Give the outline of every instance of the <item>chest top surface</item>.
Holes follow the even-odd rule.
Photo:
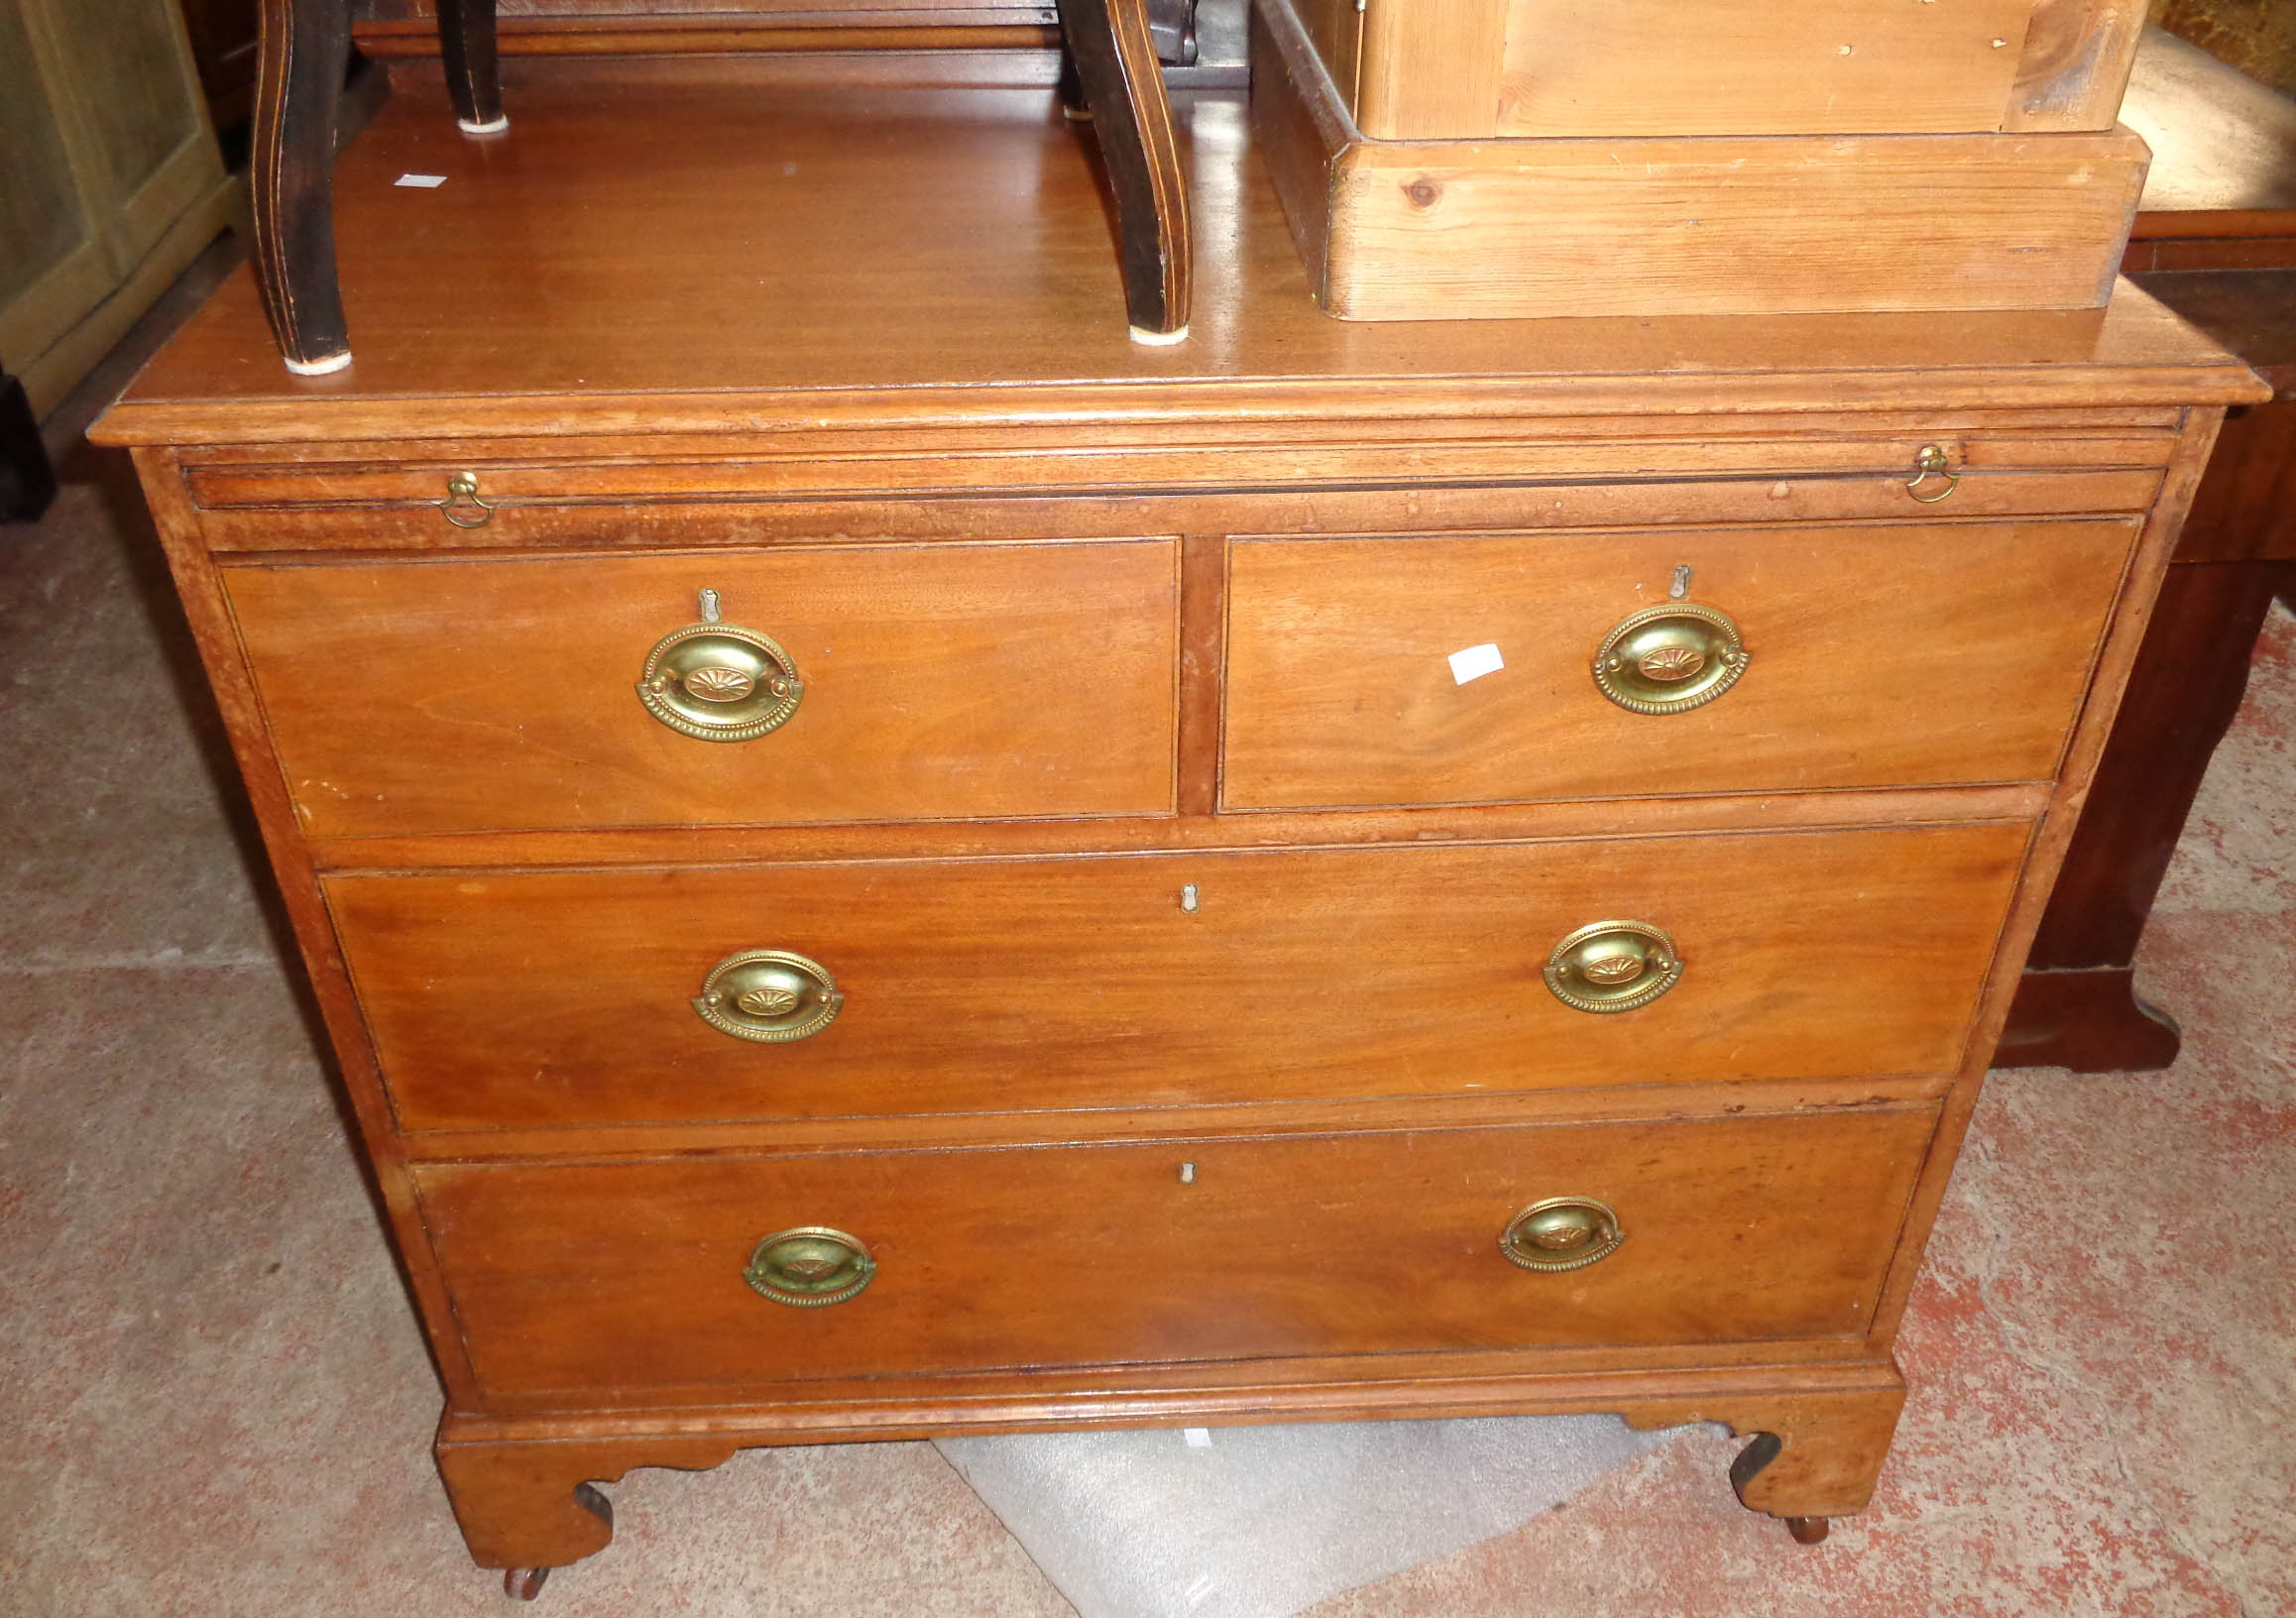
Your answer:
[[[1005,423],[1164,424],[1210,417],[1566,415],[2194,404],[2258,398],[2253,380],[2216,346],[2125,283],[2109,309],[2065,312],[1350,323],[1320,313],[1249,133],[1239,93],[1180,98],[1197,246],[1198,312],[1190,341],[1165,350],[1126,341],[1110,228],[1085,136],[1065,127],[1047,90],[819,86],[592,77],[520,87],[507,137],[467,139],[419,93],[398,96],[345,152],[336,176],[337,235],[355,364],[332,377],[291,378],[276,360],[248,274],[238,275],[146,371],[98,432],[107,442],[231,443]]]

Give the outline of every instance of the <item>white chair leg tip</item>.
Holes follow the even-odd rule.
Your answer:
[[[1147,346],[1173,346],[1185,341],[1190,336],[1190,328],[1185,326],[1171,332],[1157,332],[1134,326],[1129,328],[1130,339],[1135,343]]]
[[[285,361],[287,368],[293,374],[305,376],[317,376],[330,374],[348,367],[352,361],[352,354],[346,350],[339,354],[315,361],[300,361],[289,358]]]
[[[505,115],[488,122],[473,122],[457,119],[458,128],[467,134],[478,135],[487,135],[505,132],[509,126],[509,118]]]

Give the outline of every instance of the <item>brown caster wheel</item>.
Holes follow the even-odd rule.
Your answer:
[[[1820,1544],[1827,1539],[1830,1529],[1830,1520],[1825,1517],[1788,1517],[1783,1520],[1790,1535],[1799,1544],[1809,1546]]]
[[[549,1567],[514,1567],[504,1570],[503,1581],[506,1595],[515,1600],[533,1601],[542,1589],[550,1571]]]

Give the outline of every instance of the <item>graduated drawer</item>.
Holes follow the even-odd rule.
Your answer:
[[[1855,1337],[1867,1330],[1935,1115],[1923,1107],[1722,1120],[1578,1124],[1100,1145],[825,1154],[539,1167],[457,1165],[417,1168],[418,1194],[478,1377],[492,1395],[626,1397],[633,1390],[1013,1369],[1295,1356]],[[746,1275],[787,1290],[793,1275],[764,1238],[806,1227],[838,1231],[874,1265],[859,1292],[843,1301],[799,1308],[767,1297]],[[1577,1250],[1523,1244],[1535,1257],[1583,1257],[1621,1238],[1605,1255],[1571,1270],[1528,1270],[1503,1254],[1501,1236],[1526,1210],[1558,1198],[1589,1228]],[[842,1243],[814,1247],[816,1297],[843,1291],[864,1272]]]
[[[1159,813],[1172,807],[1177,645],[1177,546],[1168,540],[1024,544],[796,546],[769,552],[233,567],[224,578],[276,746],[305,831],[318,836],[572,827]],[[793,715],[771,732],[738,741],[696,739],[653,717],[636,692],[654,646],[674,631],[699,624],[701,590],[716,590],[725,622],[765,635],[785,651],[803,687]]]
[[[1176,1104],[1954,1070],[2027,842],[2023,822],[1931,828],[1304,851],[534,873],[335,876],[325,890],[402,1126],[411,1130]],[[818,965],[843,1002],[811,1035],[765,1044],[720,1030],[694,1004],[718,963],[757,949],[786,952]],[[1669,990],[1632,1011],[1590,1012],[1563,1003],[1543,977],[1551,950],[1583,926],[1625,918],[1667,932],[1685,965]]]
[[[2032,780],[2054,775],[2138,525],[2115,519],[1235,542],[1231,551],[1222,803],[1228,808],[1416,804]],[[1607,637],[1633,614],[1667,605],[1676,568],[1688,566],[1687,603],[1719,612],[1734,624],[1747,660],[1736,681],[1702,706],[1653,714],[1625,708],[1598,688],[1594,663]],[[1495,645],[1504,668],[1460,681],[1450,654]],[[1666,681],[1639,682],[1667,701]]]

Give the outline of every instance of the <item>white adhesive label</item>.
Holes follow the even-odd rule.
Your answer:
[[[1504,665],[1499,648],[1493,643],[1484,643],[1457,651],[1449,655],[1448,660],[1456,684],[1462,685],[1483,676],[1503,669]]]
[[[1203,1448],[1211,1447],[1211,1438],[1208,1430],[1200,1428],[1184,1429],[1184,1441],[1189,1447]]]
[[[410,188],[436,188],[446,183],[447,175],[408,173],[401,174],[395,182],[395,186]]]

